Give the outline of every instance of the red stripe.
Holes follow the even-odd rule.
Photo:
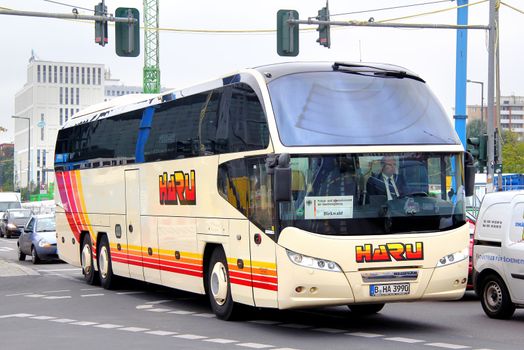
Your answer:
[[[66,217],[69,224],[70,228],[77,240],[79,240],[79,235],[80,231],[75,222],[70,209],[69,201],[67,196],[67,192],[64,181],[64,172],[58,172],[54,175],[56,175],[57,184],[62,203],[64,208]]]
[[[138,261],[134,261],[125,259],[118,257],[112,257],[114,262],[126,263],[132,265],[159,270],[177,273],[178,274],[188,275],[198,277],[203,277],[203,273],[201,272],[176,268],[149,263],[142,263]]]
[[[274,285],[261,283],[259,282],[253,281],[253,287],[256,288],[270,290],[274,291],[278,291],[278,285]]]
[[[278,277],[266,276],[254,275],[253,273],[252,278],[255,281],[272,283],[278,284]]]

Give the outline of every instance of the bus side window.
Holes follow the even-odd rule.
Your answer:
[[[244,159],[237,159],[224,163],[219,166],[218,177],[218,182],[217,184],[219,193],[234,207],[246,216],[248,215],[248,178],[246,172],[246,167]]]

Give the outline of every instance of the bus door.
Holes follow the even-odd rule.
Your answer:
[[[248,161],[248,173],[250,180],[249,196],[250,218],[249,229],[253,292],[256,307],[278,307],[278,280],[276,264],[276,245],[272,226],[274,206],[272,196],[272,185],[266,170],[265,161],[265,157],[252,159]]]
[[[144,280],[142,249],[142,243],[140,219],[140,202],[139,173],[138,169],[125,170],[126,215],[127,241],[127,250],[129,265],[129,273],[131,278],[140,280]]]

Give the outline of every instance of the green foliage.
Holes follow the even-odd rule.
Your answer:
[[[517,134],[508,131],[503,133],[502,137],[503,141],[502,154],[503,164],[503,168],[505,173],[524,173],[524,142],[518,141]]]
[[[478,137],[482,134],[482,130],[486,131],[486,127],[485,123],[482,123],[479,119],[475,119],[477,120],[468,121],[466,128],[466,136],[467,138],[474,137]]]

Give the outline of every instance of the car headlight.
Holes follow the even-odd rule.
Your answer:
[[[41,239],[38,243],[39,247],[43,247],[42,248],[46,247],[50,247],[52,245],[44,239]]]
[[[469,258],[469,248],[466,248],[461,251],[446,255],[439,259],[436,266],[437,267],[447,266],[464,260]]]
[[[11,223],[9,223],[8,225],[7,223],[7,228],[12,230],[16,230],[17,228],[17,226]]]
[[[338,264],[330,260],[320,259],[308,256],[291,251],[286,249],[287,254],[290,260],[297,265],[305,267],[313,268],[322,270],[327,271],[340,272],[342,271]]]

